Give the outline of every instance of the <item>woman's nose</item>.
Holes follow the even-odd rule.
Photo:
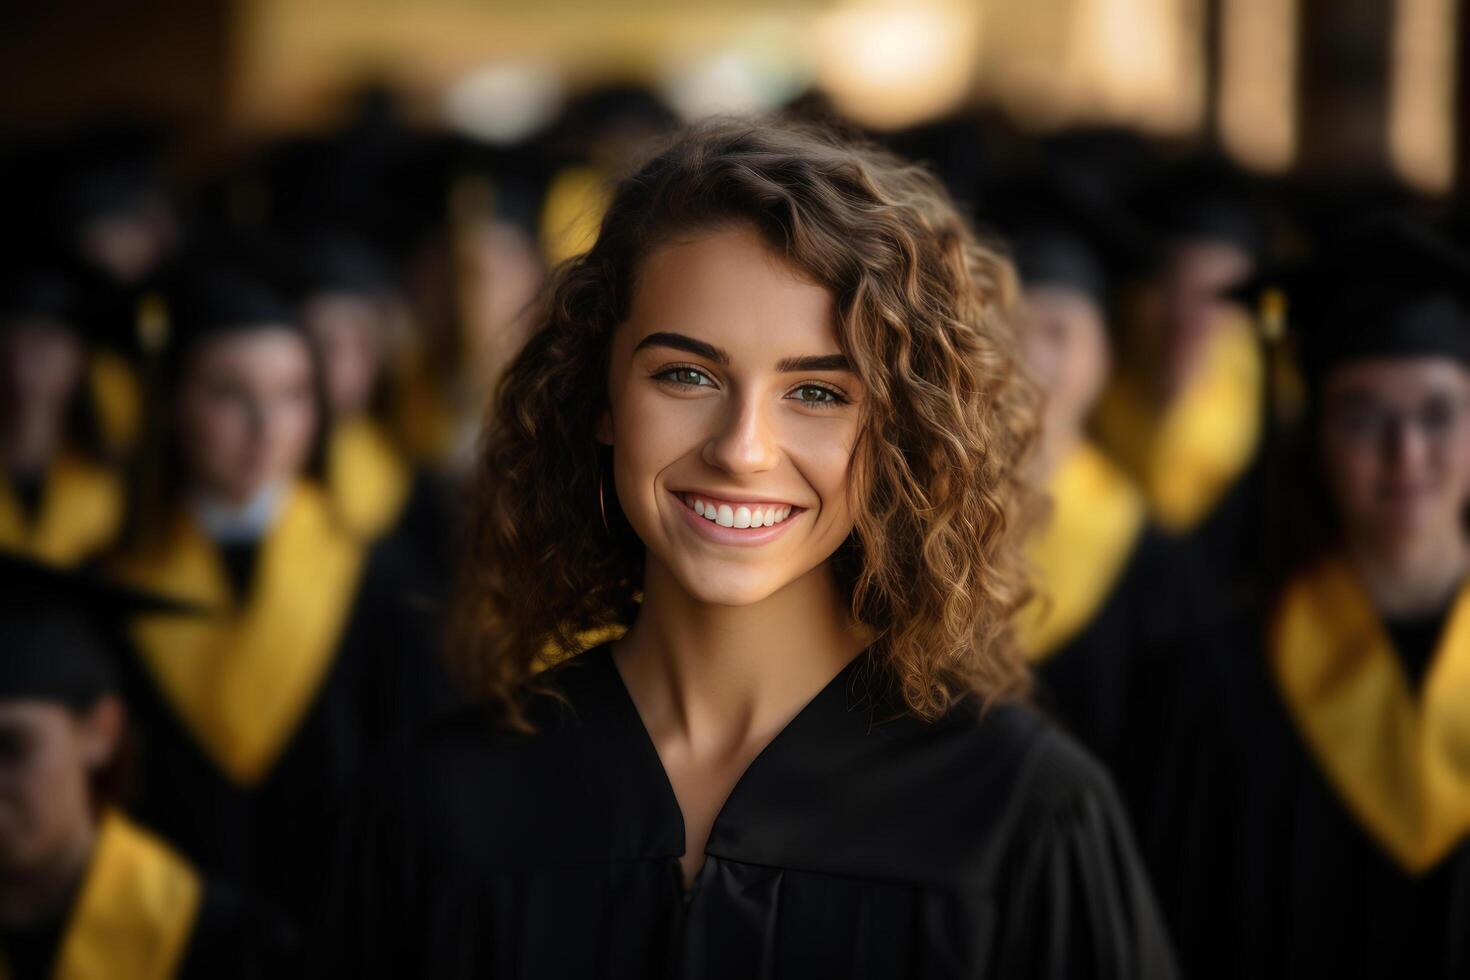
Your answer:
[[[705,444],[703,455],[706,462],[730,473],[752,473],[764,471],[773,467],[778,455],[767,409],[756,396],[738,395],[727,402],[719,418],[719,428]]]

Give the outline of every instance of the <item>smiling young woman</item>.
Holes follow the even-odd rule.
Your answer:
[[[459,627],[464,663],[488,704],[452,715],[411,742],[365,794],[343,865],[329,971],[358,976],[1172,976],[1171,958],[1110,786],[1087,757],[1018,702],[1026,683],[1010,620],[1027,598],[1018,548],[1033,504],[1023,476],[1035,429],[1035,394],[1020,374],[1009,312],[1014,286],[1008,265],[977,243],[930,176],[875,150],[788,125],[720,121],[683,133],[617,188],[593,250],[558,271],[542,321],[505,381],[485,447]],[[576,650],[581,635],[622,626],[622,638],[548,665],[546,650]]]

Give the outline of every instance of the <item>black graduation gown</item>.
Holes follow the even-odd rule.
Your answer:
[[[325,479],[328,490],[351,530],[366,541],[390,541],[392,550],[421,566],[415,584],[444,594],[452,573],[455,523],[453,514],[454,490],[442,476],[406,460],[381,425],[371,420],[356,420],[335,425],[329,438]]]
[[[135,811],[139,819],[158,830],[206,872],[239,884],[252,896],[277,908],[287,923],[300,924],[320,888],[338,828],[339,807],[367,761],[394,731],[434,715],[454,700],[452,687],[439,655],[439,610],[426,602],[418,579],[404,573],[417,567],[385,545],[369,550],[324,671],[266,770],[254,779],[240,779],[202,742],[140,656],[133,659],[125,679],[127,699],[141,742]]]
[[[1085,753],[1023,706],[997,706],[979,721],[964,705],[934,725],[894,714],[894,697],[873,697],[867,655],[842,670],[757,757],[731,793],[712,828],[702,869],[687,896],[681,889],[682,817],[660,761],[604,645],[559,667],[555,679],[566,703],[544,698],[534,708],[539,735],[498,732],[487,708],[465,708],[430,727],[385,760],[355,814],[322,936],[324,975],[459,977],[1168,977],[1174,974],[1169,947],[1110,783]]]
[[[1143,797],[1157,786],[1157,754],[1170,702],[1178,697],[1176,660],[1189,655],[1194,634],[1214,618],[1212,584],[1194,549],[1165,534],[1147,519],[1144,502],[1136,487],[1105,454],[1084,443],[1054,471],[1048,487],[1053,503],[1051,518],[1027,549],[1038,579],[1039,599],[1022,619],[1022,639],[1036,668],[1035,700],[1102,761],[1117,783],[1130,810],[1139,813]]]
[[[1194,661],[1195,683],[1181,703],[1166,795],[1140,828],[1188,977],[1341,978],[1413,977],[1425,980],[1470,976],[1470,839],[1462,840],[1420,873],[1408,872],[1359,820],[1310,749],[1270,667],[1260,614],[1232,623],[1224,643]]]
[[[1210,567],[1212,576],[1233,593],[1248,592],[1259,584],[1265,556],[1261,538],[1268,486],[1267,422],[1271,411],[1267,373],[1271,369],[1249,321],[1243,318],[1221,324],[1195,380],[1161,415],[1142,393],[1147,383],[1126,371],[1118,372],[1100,405],[1095,422],[1101,439],[1147,492],[1158,524],[1172,534],[1185,539]],[[1174,479],[1197,471],[1201,477],[1191,492],[1181,493]]]
[[[1141,533],[1108,597],[1082,630],[1042,660],[1036,667],[1036,700],[1108,767],[1128,797],[1133,780],[1148,780],[1159,730],[1159,707],[1151,702],[1178,695],[1166,681],[1173,672],[1169,659],[1188,655],[1189,640],[1215,615],[1210,608],[1207,572],[1191,549],[1150,525]]]

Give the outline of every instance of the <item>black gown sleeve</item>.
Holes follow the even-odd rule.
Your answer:
[[[1056,980],[1086,978],[1101,980],[1170,980],[1178,975],[1171,944],[1125,815],[1109,778],[1078,748],[1057,734],[1039,744],[1026,806],[1018,814],[1018,844],[1005,891],[1013,903],[999,946],[1002,976]]]

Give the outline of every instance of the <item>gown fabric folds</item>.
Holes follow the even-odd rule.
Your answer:
[[[1029,977],[1161,978],[1175,976],[1171,952],[1112,785],[1086,754],[1024,707],[1004,704],[981,714],[965,703],[932,725],[902,714],[867,653],[842,670],[759,755],[740,779],[714,823],[700,875],[686,894],[680,883],[683,822],[672,788],[605,645],[581,654],[548,676],[562,697],[537,698],[533,712],[537,734],[508,734],[485,707],[467,707],[400,741],[363,792],[349,830],[320,938],[322,975],[366,977]]]

